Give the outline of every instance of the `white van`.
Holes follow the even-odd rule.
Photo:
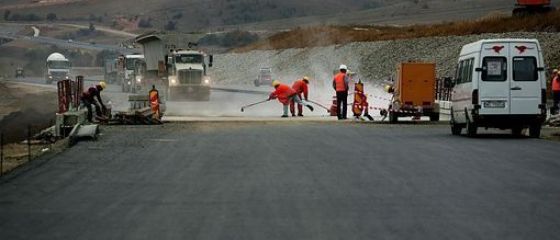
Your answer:
[[[537,39],[492,39],[490,40],[483,40],[463,46],[460,54],[456,76],[453,85],[451,116],[451,126],[452,134],[461,135],[462,128],[467,128],[467,136],[475,136],[479,127],[507,129],[512,129],[513,135],[521,135],[523,128],[529,128],[529,135],[536,138],[540,137],[541,127],[546,117],[546,84],[544,63],[542,55],[542,50]]]

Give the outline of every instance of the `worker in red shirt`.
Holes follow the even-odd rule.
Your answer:
[[[304,98],[304,100],[308,102],[308,91],[309,77],[305,76],[303,79],[295,81],[292,86],[292,88],[296,91],[297,95],[301,100],[302,98],[302,93]],[[293,117],[295,117],[295,102],[291,100],[290,105],[290,111]],[[298,116],[303,117],[303,105],[301,104],[297,104],[298,108]]]
[[[551,114],[558,114],[560,99],[560,73],[558,69],[554,69],[552,77],[552,81],[551,85],[552,85],[553,104]]]
[[[88,111],[87,117],[89,122],[93,122],[92,106],[90,105],[94,105],[96,112],[97,117],[103,117],[104,112],[106,112],[106,108],[102,101],[100,93],[106,88],[106,83],[102,81],[97,85],[89,88],[89,89],[81,94],[81,105],[86,107]]]
[[[333,82],[333,87],[336,92],[337,106],[337,116],[339,120],[347,119],[347,101],[349,86],[349,78],[347,75],[347,71],[348,69],[346,65],[340,65],[339,69],[339,73],[334,77]]]
[[[289,86],[285,84],[282,84],[280,81],[276,80],[272,82],[272,86],[276,89],[269,95],[269,100],[276,99],[283,104],[283,115],[280,117],[287,118],[288,116],[288,108],[291,101],[293,101],[299,104],[305,105],[310,111],[314,110],[312,106],[308,103],[301,100],[297,94],[297,92]]]

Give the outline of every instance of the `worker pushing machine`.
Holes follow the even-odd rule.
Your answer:
[[[93,122],[92,106],[90,105],[94,105],[96,112],[96,116],[103,119],[103,114],[105,113],[107,108],[103,103],[100,93],[106,88],[106,84],[103,80],[99,84],[91,87],[86,91],[82,93],[81,98],[81,105],[86,107],[88,111],[87,117],[89,122]]]
[[[304,105],[311,111],[315,110],[310,104],[306,102],[301,100],[296,91],[291,87],[285,84],[282,84],[280,81],[276,80],[272,82],[272,86],[276,89],[269,95],[269,100],[276,99],[283,104],[283,115],[280,117],[287,118],[288,116],[288,109],[290,102],[294,101],[296,103]]]
[[[336,92],[337,110],[337,116],[339,120],[347,119],[347,101],[349,86],[349,78],[347,75],[347,71],[348,69],[346,65],[340,65],[339,69],[339,73],[334,77],[333,82],[333,87]]]
[[[293,83],[292,88],[296,91],[297,95],[300,99],[305,99],[303,100],[308,101],[308,91],[309,77],[305,76],[304,75],[303,79],[298,80]],[[290,101],[290,111],[292,115],[292,117],[295,117],[295,107],[296,103],[294,101]],[[297,105],[298,109],[298,113],[297,116],[303,117],[303,105],[298,103]],[[302,94],[303,96],[305,98],[302,98]]]
[[[355,90],[354,97],[353,110],[354,116],[356,120],[362,120],[361,116],[363,115],[365,117],[372,121],[374,120],[372,116],[370,115],[369,114],[369,103],[368,103],[366,94],[364,92],[364,85],[360,80],[359,82],[355,84]]]

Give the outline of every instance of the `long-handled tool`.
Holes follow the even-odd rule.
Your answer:
[[[325,106],[321,104],[311,100],[308,100],[306,101],[314,104],[320,107],[325,109],[325,111],[326,109],[328,113],[330,113],[330,109]]]
[[[244,112],[245,109],[248,108],[252,107],[256,105],[264,103],[270,101],[270,99],[266,99],[268,100],[265,100],[251,104],[241,107],[241,112]]]

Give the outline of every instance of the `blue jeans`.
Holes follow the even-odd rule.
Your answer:
[[[294,101],[295,103],[300,104],[306,106],[307,106],[310,104],[306,102],[301,100],[301,98],[297,95],[292,95],[294,96],[290,97],[288,102]],[[283,114],[284,116],[288,116],[289,110],[289,104],[285,104],[284,106],[283,104]]]

